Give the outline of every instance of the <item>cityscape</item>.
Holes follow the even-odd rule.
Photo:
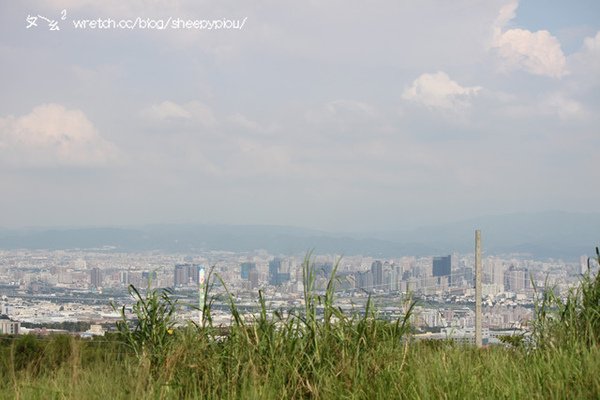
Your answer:
[[[0,252],[0,296],[4,318],[0,329],[1,333],[55,332],[60,323],[84,323],[85,331],[74,332],[83,336],[102,335],[107,330],[113,330],[121,316],[112,304],[131,306],[132,300],[127,288],[132,285],[141,290],[170,287],[180,304],[176,318],[181,325],[199,319],[198,303],[201,274],[211,271],[222,279],[238,306],[250,314],[257,311],[259,289],[263,292],[270,310],[289,310],[302,305],[304,287],[302,266],[306,256],[272,255],[265,251],[246,253],[215,251],[192,255],[155,252],[141,253],[120,253],[105,249],[91,250],[16,250]],[[362,308],[369,297],[373,300],[380,315],[392,319],[402,315],[404,303],[409,296],[418,301],[410,323],[426,338],[471,337],[475,319],[474,254],[454,254],[424,257],[409,256],[387,259],[360,256],[320,255],[314,254],[308,256],[315,275],[315,290],[324,292],[336,266],[334,279],[337,306],[348,311]],[[565,293],[576,284],[588,267],[586,255],[578,263],[555,260],[538,261],[524,255],[514,254],[484,257],[482,283],[484,340],[493,342],[495,335],[526,332],[532,318],[536,294],[549,287],[558,294]],[[209,293],[216,296],[215,310],[217,323],[226,326],[231,323],[232,317],[223,294],[224,289],[218,281]]]

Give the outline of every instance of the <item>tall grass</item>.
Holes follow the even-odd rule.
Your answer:
[[[149,362],[152,369],[160,368],[173,341],[172,336],[174,332],[175,320],[174,315],[177,308],[177,301],[171,300],[171,291],[167,289],[157,290],[150,290],[150,284],[144,296],[131,284],[128,291],[135,301],[132,310],[135,317],[132,324],[127,317],[125,305],[120,308],[121,320],[117,322],[117,328],[123,341],[135,354],[141,362]],[[118,309],[113,303],[113,309]]]
[[[260,312],[248,319],[240,314],[233,299],[224,282],[216,275],[226,292],[232,316],[232,323],[226,335],[207,318],[205,325],[196,329],[190,328],[176,332],[181,336],[178,349],[173,351],[163,370],[163,378],[173,387],[183,391],[184,395],[199,394],[193,391],[201,387],[207,387],[207,382],[202,386],[203,379],[230,382],[227,393],[218,393],[218,397],[241,394],[263,381],[278,388],[275,393],[297,396],[318,396],[323,389],[322,381],[334,371],[339,380],[350,385],[360,375],[362,367],[378,348],[398,348],[409,328],[408,321],[413,304],[408,305],[409,310],[404,317],[393,323],[376,320],[369,301],[363,314],[346,315],[334,302],[337,269],[339,264],[335,263],[325,293],[315,292],[315,272],[308,256],[303,263],[304,289],[304,309],[276,310],[270,314],[262,291],[259,291]],[[210,302],[204,308],[204,315],[210,315]],[[199,386],[189,386],[189,382],[199,382]],[[181,364],[193,367],[180,369]]]
[[[552,288],[545,287],[540,293],[540,297],[536,305],[535,319],[533,326],[533,334],[535,346],[552,348],[561,347],[577,347],[581,345],[591,347],[600,345],[600,273],[592,274],[592,261],[597,262],[600,266],[600,251],[597,246],[595,260],[589,257],[587,263],[588,267],[586,272],[581,276],[580,283],[576,288],[572,288],[564,298],[556,294]]]

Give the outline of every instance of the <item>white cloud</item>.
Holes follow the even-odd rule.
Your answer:
[[[81,110],[68,110],[62,105],[50,103],[35,107],[29,114],[19,117],[9,116],[0,118],[0,160],[16,165],[35,166],[49,166],[53,165],[76,166],[89,166],[106,164],[117,159],[117,148],[99,135],[93,125]]]
[[[142,110],[142,116],[148,118],[161,121],[180,120],[193,120],[201,124],[206,127],[212,127],[216,125],[217,121],[211,108],[201,102],[193,101],[183,104],[179,104],[167,100]]]
[[[144,110],[144,114],[149,117],[152,117],[160,120],[177,119],[187,119],[191,118],[191,113],[183,107],[171,101],[163,101],[162,103],[153,105],[148,108],[149,109]]]
[[[497,114],[513,119],[549,117],[557,117],[562,121],[576,120],[585,117],[587,113],[584,105],[568,96],[567,94],[558,92],[543,94],[532,99],[527,103],[512,103],[507,105],[501,106],[497,109]]]
[[[244,115],[240,113],[236,113],[228,118],[228,119],[234,126],[242,128],[245,130],[253,132],[259,132],[264,129],[255,121],[250,119]]]
[[[361,140],[378,135],[383,133],[387,134],[389,130],[386,125],[386,119],[377,108],[365,102],[346,99],[339,99],[321,104],[304,112],[304,121],[307,125],[303,135],[306,139],[310,138],[322,143],[319,145],[325,145],[322,141],[333,140],[337,142],[340,137],[347,138],[344,140],[349,140],[353,138],[357,140]]]
[[[231,115],[227,118],[227,121],[232,128],[238,133],[251,134],[257,134],[261,136],[268,136],[273,134],[277,132],[278,128],[277,124],[271,121],[268,125],[263,125],[257,121],[252,119],[245,115],[238,112]]]
[[[340,124],[347,123],[354,123],[373,119],[377,116],[377,112],[374,107],[366,103],[358,101],[341,99],[329,102],[317,109],[308,111],[305,116],[307,121],[313,123],[336,123]]]
[[[543,112],[550,114],[557,115],[562,120],[576,119],[585,115],[585,111],[582,104],[560,93],[553,93],[546,98],[541,104]]]
[[[230,150],[232,152],[226,163],[223,167],[227,174],[234,176],[247,178],[253,176],[263,178],[268,177],[272,178],[276,177],[289,179],[297,176],[302,173],[302,169],[293,162],[291,149],[285,146],[273,144],[261,143],[257,141],[240,137],[233,140]]]
[[[515,12],[518,6],[518,1],[513,0],[502,7],[493,26],[493,36],[491,46],[497,53],[502,63],[502,69],[509,70],[524,70],[532,74],[560,78],[568,73],[566,59],[563,53],[558,39],[546,30],[542,30],[534,32],[524,29],[505,29],[506,25],[515,17]]]
[[[421,75],[413,81],[412,85],[403,92],[402,98],[428,107],[458,111],[466,108],[471,105],[470,101],[473,96],[477,95],[482,88],[478,86],[468,87],[463,87],[453,80],[444,72],[439,72],[431,74],[425,73]]]
[[[494,31],[494,35],[500,35],[502,30],[511,20],[515,18],[516,14],[516,11],[518,7],[518,0],[511,0],[504,4],[501,8],[495,21],[493,27]]]
[[[584,39],[584,49],[587,53],[588,52],[600,53],[600,32],[599,30],[594,37],[588,37]]]
[[[600,30],[594,37],[585,37],[582,48],[577,52],[569,57],[569,65],[575,74],[583,78],[585,86],[590,86],[591,84],[598,83],[599,79],[598,71],[600,70]]]
[[[522,69],[533,74],[558,78],[567,74],[566,65],[566,59],[561,49],[558,39],[545,30],[534,32],[522,29],[509,29],[494,39],[493,46],[497,51],[503,62],[503,67],[507,70],[513,70]]]

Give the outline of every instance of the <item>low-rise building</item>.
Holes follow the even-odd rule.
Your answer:
[[[14,321],[7,316],[8,315],[1,314],[0,317],[0,334],[8,334],[15,335],[19,333],[20,323],[21,322],[15,321]]]

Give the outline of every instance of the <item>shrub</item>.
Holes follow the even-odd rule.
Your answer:
[[[57,335],[52,335],[49,341],[44,348],[44,364],[51,368],[57,368],[71,358],[73,352],[74,340],[71,336],[62,334]]]
[[[42,355],[42,345],[36,337],[28,334],[19,337],[13,344],[11,351],[11,356],[13,365],[16,370],[30,369],[33,374],[39,372],[39,368]]]

